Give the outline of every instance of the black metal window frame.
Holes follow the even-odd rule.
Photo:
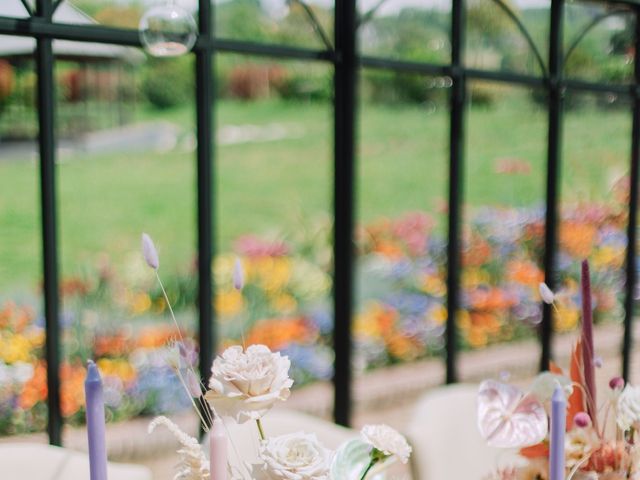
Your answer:
[[[314,49],[217,38],[214,33],[212,0],[199,0],[199,37],[192,51],[196,58],[197,180],[197,231],[200,365],[210,365],[217,342],[212,299],[214,287],[210,269],[214,251],[214,203],[213,178],[215,174],[214,121],[214,54],[230,53],[319,62],[334,66],[334,176],[333,181],[334,253],[333,288],[335,371],[334,378],[334,419],[339,424],[350,425],[352,403],[351,337],[354,273],[354,248],[357,81],[359,69],[365,68],[451,77],[450,102],[449,148],[447,281],[446,383],[458,380],[456,313],[460,306],[461,228],[467,83],[471,80],[484,80],[543,89],[547,94],[548,116],[544,269],[546,283],[553,289],[555,285],[554,264],[556,259],[563,106],[566,91],[625,94],[632,98],[632,132],[630,150],[630,190],[628,212],[624,334],[622,348],[622,375],[628,379],[632,344],[633,292],[636,282],[637,209],[640,145],[640,5],[630,0],[611,0],[605,4],[621,6],[635,16],[635,49],[633,82],[622,85],[567,79],[563,73],[563,12],[566,0],[551,0],[548,68],[519,19],[502,0],[493,0],[514,22],[532,48],[543,73],[539,76],[501,71],[482,70],[466,67],[463,59],[465,36],[465,0],[452,0],[450,33],[451,59],[446,65],[361,55],[357,51],[357,27],[373,15],[373,10],[359,20],[355,0],[336,0],[334,45],[316,21],[316,30],[326,49]],[[39,135],[41,214],[48,399],[48,432],[50,444],[60,445],[63,421],[60,408],[59,355],[60,350],[57,228],[55,98],[53,40],[58,39],[141,47],[138,31],[94,25],[68,25],[54,22],[51,17],[62,0],[36,0],[34,12],[25,0],[21,0],[31,15],[29,19],[4,17],[0,8],[0,34],[33,37],[37,42],[35,57],[37,78]],[[540,333],[540,368],[545,370],[551,357],[552,324],[550,305],[544,305]],[[306,9],[309,19],[314,22],[312,10]]]

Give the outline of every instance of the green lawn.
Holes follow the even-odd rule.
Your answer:
[[[60,156],[58,179],[62,273],[72,274],[106,254],[121,273],[136,276],[133,259],[138,259],[139,232],[148,230],[160,246],[162,259],[168,270],[187,267],[193,256],[195,241],[195,155],[183,142],[172,152],[160,153]],[[217,125],[255,125],[286,132],[284,139],[220,145],[216,157],[217,237],[221,248],[226,250],[239,234],[275,232],[293,228],[330,212],[332,161],[332,111],[330,105],[271,102],[245,103],[225,101],[218,104]],[[416,209],[437,211],[447,192],[448,113],[444,104],[434,111],[425,107],[364,105],[359,120],[358,209],[363,221]],[[493,109],[470,108],[467,123],[465,200],[471,205],[492,204],[525,206],[543,201],[546,149],[546,113],[509,90]],[[594,108],[568,112],[564,127],[563,198],[604,200],[613,180],[627,171],[631,114],[623,110],[600,110]],[[40,267],[38,175],[35,162],[28,160],[0,162],[0,226],[2,233],[0,251],[0,284],[7,292],[36,284]],[[143,111],[141,118],[175,121],[187,132],[192,130],[193,111],[186,109],[158,115]],[[505,175],[495,173],[496,159],[516,159],[530,166],[530,173]]]

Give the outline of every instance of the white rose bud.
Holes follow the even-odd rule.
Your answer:
[[[333,453],[319,443],[315,435],[299,432],[270,438],[262,442],[260,449],[260,458],[263,463],[261,471],[261,479],[266,480],[329,480],[329,474]]]
[[[379,425],[365,425],[361,431],[362,440],[367,443],[386,456],[397,456],[402,463],[407,463],[411,453],[412,449],[405,438],[398,432],[384,423]]]
[[[539,292],[542,299],[544,303],[548,304],[552,304],[553,303],[555,299],[555,295],[552,290],[548,287],[546,283],[540,283],[539,286]]]
[[[237,422],[243,423],[249,420],[257,420],[269,411],[276,402],[286,400],[289,396],[293,380],[289,378],[290,360],[279,353],[272,353],[265,345],[251,345],[244,352],[241,346],[230,347],[214,360],[212,367],[212,375],[209,382],[209,390],[205,397],[217,413],[224,416],[234,417]]]
[[[618,425],[621,430],[625,431],[640,422],[640,387],[632,387],[631,385],[627,385],[617,399],[617,416],[616,420]]]

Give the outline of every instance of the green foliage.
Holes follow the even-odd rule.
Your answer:
[[[192,99],[195,86],[193,76],[193,60],[191,56],[169,59],[150,59],[143,75],[142,87],[142,91],[146,99],[155,107],[159,109],[166,109],[185,104]]]

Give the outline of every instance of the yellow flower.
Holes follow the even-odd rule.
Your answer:
[[[102,374],[109,376],[115,376],[121,379],[124,383],[128,383],[136,379],[136,372],[134,368],[127,360],[121,359],[110,359],[104,358],[98,360],[97,364]]]
[[[442,305],[440,305],[430,309],[429,316],[432,321],[438,325],[442,325],[446,322],[448,315],[446,307]]]
[[[446,284],[439,276],[435,275],[425,275],[422,280],[422,284],[420,287],[424,292],[437,297],[443,297],[446,293]]]
[[[283,293],[278,295],[272,299],[271,303],[274,309],[279,312],[284,313],[295,311],[297,304],[296,299],[289,294]]]
[[[624,254],[624,250],[611,247],[612,246],[606,246],[597,249],[591,258],[592,263],[595,269],[607,268],[621,268],[625,259]]]
[[[578,309],[573,308],[573,309],[562,305],[558,307],[558,311],[554,312],[553,319],[554,330],[558,332],[563,332],[570,331],[576,328],[579,322],[579,313]]]
[[[489,283],[489,275],[484,271],[480,269],[474,268],[468,268],[463,270],[462,277],[461,281],[463,286],[467,288],[475,287],[475,286]]]
[[[142,292],[135,294],[131,300],[130,308],[133,314],[142,314],[148,311],[152,304],[151,300],[148,294]]]
[[[217,293],[215,299],[215,308],[217,313],[223,316],[232,316],[241,312],[244,307],[244,301],[240,291],[234,289],[232,290],[225,290]]]
[[[26,336],[19,334],[10,334],[10,333],[0,337],[0,358],[7,364],[12,364],[18,362],[26,362],[30,360],[32,356],[32,344]]]
[[[247,265],[247,275],[248,281],[255,279],[265,291],[271,292],[280,290],[288,284],[292,272],[291,259],[284,257],[261,257],[250,261]]]

